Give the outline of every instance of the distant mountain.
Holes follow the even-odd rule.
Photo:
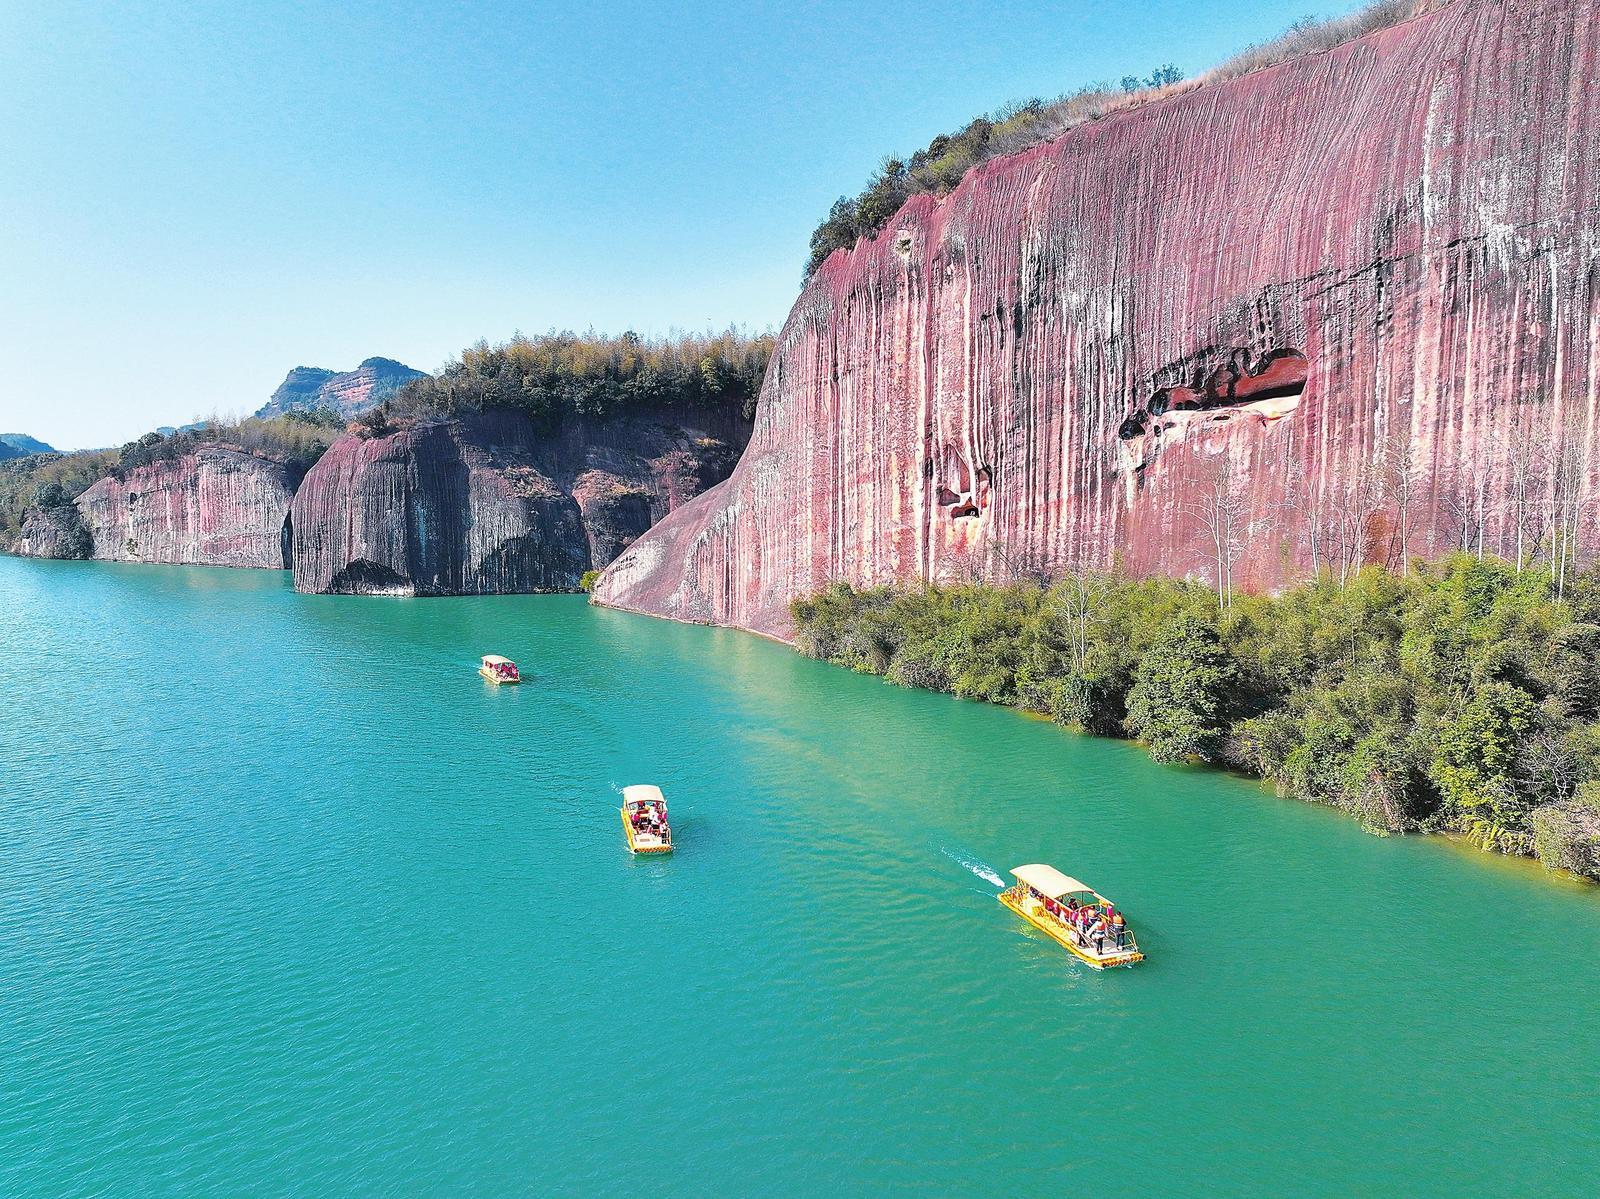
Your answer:
[[[16,433],[0,434],[0,459],[43,453],[56,453],[55,448],[29,435]]]
[[[375,406],[406,383],[425,374],[392,359],[374,357],[364,360],[354,371],[336,372],[323,368],[299,366],[290,371],[267,403],[255,415],[259,417],[278,416],[290,411],[327,408],[344,417],[352,417]]]

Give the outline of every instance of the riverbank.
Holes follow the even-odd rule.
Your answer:
[[[1537,857],[1546,866],[1600,880],[1600,588],[1592,572],[1556,581],[1543,571],[1461,556],[1400,576],[1373,567],[1339,583],[1328,577],[1270,597],[1219,595],[1200,583],[1086,574],[1056,582],[857,590],[842,583],[792,605],[800,652],[898,683],[1019,708],[1089,732],[1136,739],[1160,762],[1200,761],[1266,779],[1283,794],[1340,808],[1377,833],[1445,832],[1463,835],[1488,851]]]

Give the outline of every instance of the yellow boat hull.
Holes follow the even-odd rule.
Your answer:
[[[664,844],[645,845],[638,842],[635,836],[635,832],[625,810],[619,808],[619,813],[624,830],[628,849],[633,854],[669,854],[673,852],[673,847],[670,841]]]
[[[1136,950],[1098,956],[1077,945],[1064,927],[1044,913],[1031,911],[1008,890],[998,896],[1000,902],[1060,945],[1082,962],[1094,969],[1130,966],[1144,959],[1144,955]]]

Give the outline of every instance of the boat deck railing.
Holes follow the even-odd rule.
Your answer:
[[[1138,952],[1137,942],[1131,928],[1125,925],[1122,930],[1109,929],[1105,932],[1097,951],[1095,939],[1041,905],[1038,914],[1053,922],[1076,945],[1087,953],[1098,958],[1112,958]],[[1006,893],[1015,901],[1021,903],[1028,900],[1029,894],[1025,887],[1019,884],[1007,889]]]
[[[1125,928],[1120,936],[1113,930],[1108,930],[1101,939],[1099,949],[1095,948],[1094,938],[1069,925],[1058,921],[1066,933],[1078,946],[1091,955],[1099,957],[1113,957],[1139,951],[1134,936],[1130,929]]]
[[[1130,953],[1140,952],[1132,932],[1125,930],[1120,937],[1114,932],[1107,932],[1098,951],[1094,946],[1093,938],[1083,937],[1079,946],[1093,956],[1104,958],[1120,957]],[[1075,935],[1072,930],[1068,929],[1070,935]]]
[[[670,846],[672,842],[670,826],[660,830],[635,824],[631,826],[636,836],[645,835],[654,837],[662,846]]]

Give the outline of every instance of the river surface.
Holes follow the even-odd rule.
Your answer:
[[[284,574],[0,560],[0,1195],[1379,1195],[1596,1194],[1600,1154],[1600,890],[1429,839],[1373,839],[1344,818],[1216,773],[1154,766],[1134,747],[824,666],[757,638],[594,609],[575,597],[397,600],[295,596]],[[995,903],[997,876],[1036,859],[1077,874],[1126,907],[1150,960],[1137,970],[1093,974]],[[632,859],[622,848],[617,788],[643,780],[664,786],[681,848],[672,859]],[[474,673],[484,651],[516,657],[529,683],[496,690]]]

